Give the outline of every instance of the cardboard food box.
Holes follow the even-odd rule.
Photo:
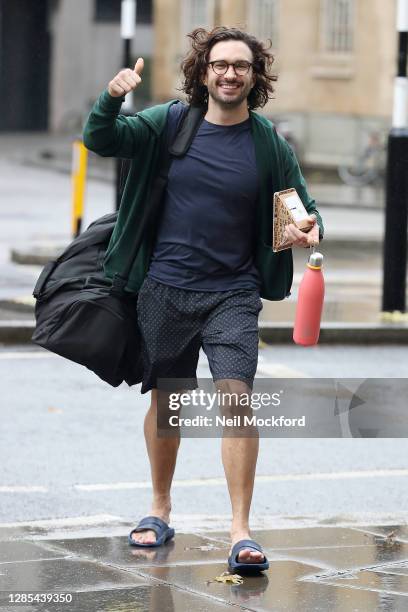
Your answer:
[[[292,188],[274,193],[273,208],[273,241],[272,239],[273,251],[276,252],[291,248],[292,243],[287,241],[284,234],[286,225],[293,224],[301,231],[308,232],[313,226],[308,219],[309,215],[295,189]]]

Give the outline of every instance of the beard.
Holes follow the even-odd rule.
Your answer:
[[[252,88],[252,83],[243,83],[236,81],[228,82],[232,84],[237,84],[240,86],[231,92],[222,91],[219,85],[222,81],[222,78],[207,85],[209,97],[210,97],[218,104],[224,108],[235,108],[241,105],[244,100],[246,100]]]

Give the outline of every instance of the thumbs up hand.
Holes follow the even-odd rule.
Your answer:
[[[137,87],[142,82],[141,76],[144,66],[144,60],[140,57],[137,61],[133,70],[128,68],[122,70],[108,83],[108,92],[113,97],[122,97]]]

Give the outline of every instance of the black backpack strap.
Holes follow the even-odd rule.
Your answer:
[[[189,107],[182,121],[181,126],[177,134],[175,139],[169,149],[170,155],[177,157],[183,157],[187,152],[198,130],[206,111],[205,107],[189,106]]]
[[[164,191],[167,185],[169,171],[172,163],[173,157],[181,157],[186,154],[197,131],[204,117],[206,111],[205,107],[197,107],[189,106],[179,126],[172,144],[169,147],[165,134],[161,140],[161,149],[159,163],[160,169],[151,189],[149,205],[145,207],[142,218],[137,228],[133,243],[132,251],[129,255],[128,261],[122,276],[115,274],[112,283],[111,292],[122,294],[127,284],[129,275],[140,246],[147,227],[160,207]]]
[[[189,148],[197,132],[203,118],[206,112],[206,107],[194,106],[188,106],[181,120],[173,142],[169,146],[169,151],[172,156],[177,157],[181,157],[185,155]],[[123,192],[131,164],[131,159],[121,159],[119,186],[120,194],[121,199]],[[167,170],[169,171],[170,163]],[[165,165],[164,170],[166,170]]]

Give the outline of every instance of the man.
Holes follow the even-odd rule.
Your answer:
[[[183,90],[191,104],[204,106],[204,118],[186,155],[173,161],[162,208],[154,230],[148,232],[134,264],[127,289],[138,292],[138,320],[143,339],[145,369],[142,394],[151,389],[151,404],[145,419],[144,431],[151,468],[153,499],[150,514],[129,535],[129,544],[137,546],[157,546],[174,536],[174,531],[168,526],[171,509],[170,490],[180,441],[179,436],[157,437],[158,400],[158,378],[195,379],[199,348],[205,350],[216,389],[222,393],[240,398],[251,393],[258,357],[258,314],[262,307],[260,296],[266,299],[282,299],[289,294],[293,272],[291,250],[272,253],[272,201],[274,192],[295,186],[310,215],[310,231],[304,234],[293,225],[287,225],[286,236],[294,246],[303,247],[318,243],[323,234],[321,218],[308,193],[293,152],[268,121],[252,110],[267,103],[273,91],[272,82],[277,78],[270,73],[273,57],[257,39],[235,28],[216,27],[210,33],[200,27],[189,35],[193,47],[182,65],[184,76]],[[124,96],[142,83],[143,58],[138,58],[134,70],[122,69],[111,81],[93,108],[84,131],[84,145],[102,155],[126,157],[133,160],[123,196],[118,220],[105,260],[105,273],[110,279],[120,272],[152,179],[158,173],[158,151],[163,138],[173,138],[186,107],[177,100],[142,111],[135,117],[117,116]],[[263,570],[270,567],[260,545],[250,539],[249,518],[259,443],[257,434],[222,438],[222,457],[232,508],[230,571]],[[230,400],[229,413],[239,413],[239,401]]]

